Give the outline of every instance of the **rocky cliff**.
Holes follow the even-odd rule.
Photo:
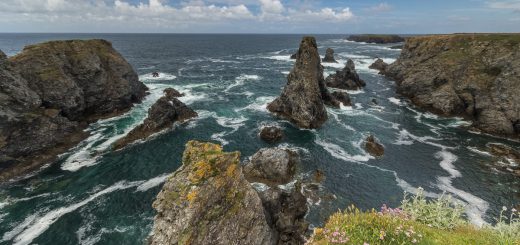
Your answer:
[[[137,75],[132,68],[118,52],[114,50],[109,42],[102,40],[93,40],[85,41],[76,40],[72,41],[54,41],[25,47],[21,54],[8,58],[0,51],[0,182],[19,174],[36,168],[42,164],[50,161],[88,135],[82,131],[91,121],[123,112],[131,107],[133,103],[138,102],[144,97],[147,89],[138,79]]]
[[[346,39],[350,41],[361,42],[371,43],[382,44],[393,43],[397,43],[405,41],[405,39],[397,35],[393,35],[375,34],[365,34],[361,35],[351,35]]]
[[[245,178],[242,172],[239,152],[224,153],[220,145],[195,141],[189,141],[186,146],[181,167],[169,177],[153,204],[157,212],[154,222],[152,234],[149,240],[150,244],[262,244],[303,244],[303,234],[307,229],[308,224],[303,220],[307,211],[306,202],[298,186],[291,192],[281,190],[276,187],[257,192]]]
[[[520,35],[512,34],[458,34],[415,37],[407,39],[402,52],[397,61],[387,67],[384,74],[397,81],[398,92],[408,97],[418,106],[443,115],[459,115],[473,120],[475,127],[485,132],[503,136],[516,137],[520,136],[520,80]]]
[[[325,85],[323,74],[323,67],[321,64],[316,42],[315,37],[304,37],[301,42],[296,58],[295,64],[287,78],[288,81],[280,96],[267,105],[267,109],[276,115],[292,122],[302,128],[318,128],[328,119],[325,104],[339,106],[339,102],[330,94]]]

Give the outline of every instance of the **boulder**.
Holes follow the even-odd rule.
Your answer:
[[[295,173],[296,166],[299,162],[299,156],[297,152],[288,149],[274,148],[262,148],[252,156],[249,162],[244,165],[244,173],[248,180],[252,182],[259,182],[271,185],[276,185],[285,184],[291,181]]]
[[[383,59],[378,58],[374,63],[369,66],[370,69],[374,69],[379,71],[380,74],[384,74],[388,66],[389,65],[382,60]]]
[[[165,183],[153,204],[153,208],[157,211],[149,243],[154,245],[177,244],[220,244],[224,245],[233,244],[276,244],[278,240],[277,234],[269,224],[262,201],[257,193],[243,176],[239,161],[240,157],[240,152],[223,152],[221,146],[213,144],[194,141],[188,141],[183,157],[183,164]]]
[[[260,138],[265,141],[269,143],[272,143],[280,141],[283,137],[284,136],[283,132],[281,128],[277,126],[267,126],[262,128],[260,132]]]
[[[378,143],[373,135],[370,135],[365,141],[365,148],[368,153],[375,157],[380,157],[384,155],[384,146],[379,143]]]
[[[331,48],[327,48],[326,53],[323,59],[322,58],[322,62],[333,63],[339,63],[335,60],[334,55],[334,50]]]
[[[353,90],[357,90],[367,85],[363,80],[359,78],[359,76],[355,70],[355,64],[350,58],[347,63],[343,69],[335,73],[328,76],[325,81],[327,86],[335,88]]]
[[[176,121],[181,123],[187,120],[198,116],[198,114],[175,97],[179,94],[176,90],[168,89],[164,90],[165,95],[160,98],[148,111],[148,115],[144,122],[133,129],[124,137],[118,140],[114,144],[114,149],[119,149],[137,140],[144,139],[156,133],[173,126]]]
[[[20,54],[8,58],[0,51],[0,182],[22,174],[37,169],[43,164],[56,160],[56,156],[63,153],[89,135],[83,131],[89,124],[97,119],[116,115],[126,111],[145,96],[147,87],[139,81],[137,75],[128,62],[115,50],[109,42],[102,40],[76,40],[72,41],[54,41],[25,47]]]
[[[327,113],[323,99],[323,94],[328,92],[324,84],[323,73],[323,67],[321,64],[316,42],[314,37],[304,37],[301,42],[298,52],[298,56],[293,68],[287,78],[288,81],[280,96],[267,105],[267,109],[275,115],[292,122],[301,128],[319,128],[327,119]]]

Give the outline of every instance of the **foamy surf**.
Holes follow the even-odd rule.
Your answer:
[[[173,80],[177,78],[175,75],[168,73],[159,72],[157,77],[155,77],[154,78],[153,73],[149,73],[142,75],[139,76],[139,80],[144,81],[162,81]]]

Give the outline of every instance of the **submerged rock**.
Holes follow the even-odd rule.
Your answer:
[[[359,78],[359,76],[355,70],[355,64],[350,58],[345,66],[342,70],[338,71],[334,74],[329,75],[326,79],[326,85],[329,87],[337,88],[341,89],[356,90],[366,86],[366,84],[363,80]]]
[[[322,62],[333,63],[339,63],[335,60],[334,55],[334,50],[331,48],[327,48],[326,53],[323,59],[322,58]]]
[[[296,166],[299,162],[299,156],[297,152],[288,149],[272,148],[262,148],[252,156],[250,161],[244,167],[244,173],[248,180],[252,182],[259,182],[271,185],[287,184],[293,177],[295,172]]]
[[[269,143],[272,143],[280,141],[283,137],[284,136],[283,132],[281,128],[277,126],[265,126],[267,127],[262,127],[260,133],[260,138],[265,141]]]
[[[278,239],[276,233],[269,225],[261,199],[244,177],[239,163],[240,152],[225,153],[219,145],[194,141],[189,141],[183,156],[183,164],[166,182],[152,205],[157,212],[154,221],[150,243],[159,245],[172,244],[275,244]]]
[[[267,109],[271,112],[280,117],[289,120],[301,128],[319,128],[327,119],[327,114],[323,99],[324,95],[328,92],[324,84],[323,74],[323,70],[317,48],[316,42],[314,37],[304,37],[301,42],[298,52],[298,57],[293,68],[287,78],[288,81],[280,96],[267,105]]]
[[[175,122],[183,122],[194,117],[198,117],[197,113],[176,98],[179,94],[175,89],[165,89],[164,91],[165,95],[160,98],[148,111],[148,116],[143,123],[139,125],[131,131],[124,137],[114,143],[114,149],[119,149],[137,140],[146,138],[153,134],[172,127]]]
[[[91,122],[97,119],[116,115],[126,111],[135,103],[140,101],[145,96],[147,87],[139,81],[137,75],[128,62],[105,40],[74,40],[72,41],[53,41],[25,47],[20,54],[8,58],[0,51],[0,181],[36,169],[43,164],[53,161],[59,155],[89,135],[82,130]]]
[[[369,66],[370,69],[374,69],[379,71],[380,74],[384,74],[388,66],[389,65],[382,60],[383,59],[378,58],[374,63]]]
[[[520,137],[520,130],[518,124],[520,120],[520,86],[520,40],[517,34],[456,34],[452,35],[441,35],[412,37],[407,40],[399,58],[386,69],[385,75],[397,81],[397,91],[410,99],[417,106],[439,114],[461,116],[472,119],[474,126],[487,133],[510,137]]]
[[[378,157],[380,157],[384,155],[384,146],[379,143],[378,143],[373,135],[371,135],[366,139],[365,144],[365,148],[367,152],[373,156]]]

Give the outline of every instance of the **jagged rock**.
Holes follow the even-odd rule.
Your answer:
[[[198,117],[198,114],[175,97],[179,94],[175,89],[165,89],[164,91],[165,95],[160,98],[148,111],[148,116],[143,123],[139,125],[131,131],[124,137],[114,143],[114,149],[119,149],[137,140],[146,138],[153,134],[172,127],[175,122],[183,122],[194,117]]]
[[[152,234],[149,240],[150,244],[158,245],[173,244],[266,244],[276,244],[278,240],[277,234],[269,225],[261,199],[244,177],[239,163],[240,152],[225,153],[219,145],[194,141],[189,141],[183,156],[183,164],[166,182],[152,205],[157,212],[154,220]]]
[[[462,116],[473,120],[474,126],[487,133],[510,137],[520,137],[520,131],[517,126],[520,118],[520,75],[520,42],[517,34],[457,34],[453,35],[441,35],[414,37],[407,40],[399,58],[387,67],[385,75],[397,81],[397,91],[410,99],[417,106],[439,114]]]
[[[184,93],[181,93],[173,88],[168,88],[164,89],[164,92],[166,96],[167,97],[171,98],[176,97],[183,97],[184,95]]]
[[[356,90],[366,86],[366,84],[363,80],[359,78],[359,76],[355,70],[355,65],[353,61],[349,59],[346,65],[342,70],[338,71],[334,74],[329,75],[326,79],[326,85],[329,87],[337,88],[341,89]]]
[[[279,141],[283,138],[284,135],[282,130],[280,127],[274,126],[267,126],[262,128],[260,132],[260,138],[265,141],[269,143],[273,143]]]
[[[289,149],[271,148],[262,148],[252,156],[251,161],[244,165],[244,173],[248,180],[252,182],[259,182],[271,185],[279,185],[288,183],[294,175],[297,163],[300,161],[298,153]]]
[[[350,35],[347,39],[347,40],[357,42],[361,42],[372,43],[381,44],[396,43],[403,42],[406,40],[405,39],[397,35],[392,35],[372,34],[365,34],[363,35]]]
[[[276,186],[259,193],[261,199],[267,215],[266,215],[269,223],[273,224],[273,227],[277,234],[278,238],[277,244],[305,244],[305,239],[304,234],[308,231],[309,223],[305,220],[305,216],[308,210],[306,197],[302,193],[301,183],[297,182],[291,191],[282,190]]]
[[[290,58],[291,59],[297,59],[298,55],[298,53],[295,53],[291,55]]]
[[[378,58],[374,63],[369,66],[370,69],[374,69],[379,71],[380,74],[384,74],[388,66],[389,65],[382,60],[383,59]]]
[[[36,169],[43,164],[53,161],[59,155],[89,135],[82,130],[91,122],[97,119],[118,114],[128,110],[135,102],[139,102],[145,94],[147,89],[138,79],[137,75],[121,55],[114,50],[109,42],[103,40],[54,41],[28,46],[18,55],[8,58],[0,53],[0,181],[6,180],[22,173]]]
[[[367,152],[373,156],[378,157],[380,157],[384,155],[384,149],[383,145],[382,145],[376,141],[374,136],[372,135],[371,135],[366,139],[365,144],[365,148]]]
[[[326,53],[322,61],[322,62],[333,63],[339,63],[335,60],[334,55],[334,50],[331,48],[327,48]]]
[[[275,100],[268,104],[267,109],[271,112],[280,117],[290,121],[302,128],[319,128],[327,119],[327,113],[324,104],[323,97],[327,96],[328,91],[324,85],[323,70],[317,48],[316,42],[314,37],[304,37],[301,42],[298,52],[298,57],[293,68],[287,77],[288,83],[284,88],[282,94]]]
[[[351,100],[347,92],[339,91],[335,91],[330,94],[335,98],[336,101],[340,102],[345,106],[351,106]]]

